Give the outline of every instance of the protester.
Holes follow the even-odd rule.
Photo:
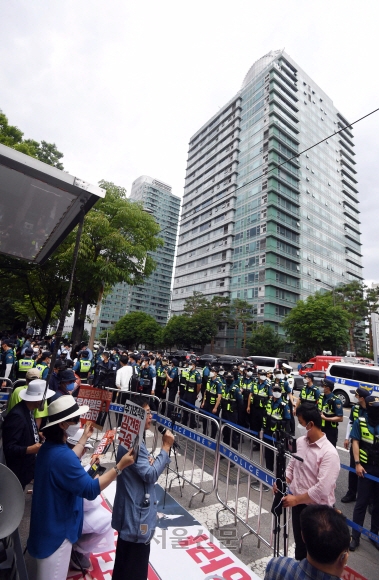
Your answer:
[[[76,381],[76,377],[74,373],[71,369],[63,369],[59,374],[59,385],[54,395],[54,400],[55,400],[62,396],[67,395],[72,395],[74,396],[78,388]]]
[[[83,519],[83,498],[92,500],[115,479],[122,470],[133,463],[132,451],[125,453],[114,467],[97,479],[92,479],[80,464],[79,458],[86,443],[94,430],[91,424],[86,425],[84,433],[72,451],[66,444],[67,436],[66,431],[69,426],[78,423],[80,415],[89,411],[89,406],[79,407],[72,396],[65,395],[52,402],[49,407],[49,421],[43,430],[46,440],[41,448],[36,461],[28,550],[31,556],[37,560],[37,569],[36,580],[66,580],[73,543],[78,541],[81,534]],[[47,517],[41,517],[43,513]]]
[[[30,382],[34,380],[39,379],[40,373],[38,369],[34,368],[27,371],[25,381],[26,379],[26,384],[15,388],[11,394],[8,403],[7,412],[9,413],[22,399],[20,393],[27,388]],[[48,416],[47,401],[47,397],[46,399],[43,410],[38,409],[40,405],[34,409],[33,414],[38,430],[40,428],[43,418]]]
[[[297,455],[303,459],[301,462],[292,457],[286,469],[286,480],[289,484],[290,494],[283,498],[283,507],[292,507],[292,520],[295,543],[295,560],[301,560],[306,557],[306,547],[302,538],[300,527],[300,516],[307,504],[322,504],[333,506],[335,502],[335,496],[334,492],[340,469],[340,461],[338,453],[334,446],[330,443],[321,429],[322,421],[321,414],[315,404],[309,403],[304,403],[297,408],[297,416],[300,428],[306,429],[306,436],[299,437],[297,441]]]
[[[20,481],[23,488],[32,481],[34,476],[35,462],[35,457],[41,447],[40,439],[37,426],[34,418],[33,411],[39,407],[44,396],[46,385],[46,381],[38,379],[30,382],[26,389],[24,388],[19,392],[20,402],[15,405],[5,418],[2,432],[4,453],[7,466],[13,471]],[[55,393],[47,388],[46,397],[50,397]]]
[[[150,549],[150,543],[155,531],[157,515],[155,484],[159,477],[170,460],[169,456],[170,450],[174,442],[174,435],[168,430],[163,436],[161,450],[153,463],[149,462],[149,455],[144,441],[141,442],[138,459],[130,469],[124,470],[117,479],[117,486],[112,518],[112,526],[119,532],[112,580],[147,580]],[[150,427],[152,417],[148,403],[143,401],[142,406],[147,412],[145,430]],[[117,460],[121,461],[126,453],[126,449],[120,445],[118,449]]]
[[[306,548],[306,557],[299,562],[292,558],[285,557],[273,558],[267,565],[264,580],[336,580],[341,578],[349,556],[350,532],[343,515],[332,507],[324,505],[309,505],[302,511],[300,519],[301,531]]]

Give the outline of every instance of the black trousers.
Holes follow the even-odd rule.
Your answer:
[[[358,481],[358,477],[355,472],[353,472],[349,471],[348,476],[348,493],[355,497],[357,495]],[[350,446],[350,467],[354,469],[355,471],[355,462],[352,447],[352,443]]]
[[[322,427],[321,429],[325,434],[328,440],[335,447],[336,447],[338,438],[338,428],[328,428]]]
[[[255,435],[253,436],[259,437],[259,432],[262,430],[264,412],[264,408],[252,406],[250,410],[250,429],[258,433],[258,435],[253,434]]]
[[[366,477],[358,477],[357,498],[353,514],[353,522],[363,526],[367,508],[371,499],[373,502],[373,508],[371,518],[371,525],[370,530],[376,534],[378,534],[379,528],[379,483],[372,480]],[[379,466],[369,468],[364,466],[367,472],[375,477],[379,477]],[[359,541],[361,533],[353,529],[352,532],[352,537]]]
[[[128,542],[123,540],[119,536],[117,543],[114,568],[112,576],[112,580],[147,580],[150,549],[150,544]]]
[[[194,430],[196,426],[196,418],[194,414],[187,411],[183,411],[182,424],[186,426],[187,426],[188,422],[188,415],[190,419],[190,423],[189,427]],[[184,401],[185,401],[193,405],[195,405],[197,395],[196,391],[192,392],[185,391],[183,397]],[[186,407],[185,403],[182,403],[184,407]],[[192,407],[187,407],[193,411]]]
[[[301,560],[307,557],[307,553],[306,547],[301,535],[300,521],[300,517],[301,513],[305,508],[307,504],[299,504],[299,505],[292,507],[292,517],[293,533],[295,541],[295,560]]]
[[[219,416],[219,412],[217,415],[212,413],[214,406],[211,405],[207,403],[205,403],[204,408],[204,410],[211,414],[216,418],[220,417]],[[203,420],[203,434],[207,436],[208,420],[208,416],[205,416]],[[217,430],[217,426],[212,422],[211,423],[211,438],[215,440]]]
[[[229,427],[223,427],[223,441],[226,445],[230,446],[231,443],[232,448],[238,450],[240,439],[240,434],[236,432]],[[222,411],[222,418],[233,423],[238,424],[238,414],[237,410],[233,412],[231,411]]]

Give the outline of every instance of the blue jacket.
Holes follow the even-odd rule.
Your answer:
[[[155,483],[170,460],[168,455],[163,449],[159,454],[151,466],[148,459],[149,455],[145,443],[141,442],[137,462],[123,470],[117,478],[117,485],[112,517],[112,527],[118,531],[122,540],[137,543],[148,543],[152,538],[155,532],[157,516],[157,503],[155,489]],[[117,463],[127,451],[121,444],[118,449],[117,458]],[[150,494],[150,506],[144,507],[145,494]]]
[[[30,526],[30,533],[27,546],[31,557],[42,559],[48,557],[56,551],[66,538],[74,544],[81,535],[83,520],[83,498],[94,500],[100,492],[99,480],[91,478],[82,466],[79,459],[71,449],[65,444],[57,444],[46,441],[41,447],[36,459]]]

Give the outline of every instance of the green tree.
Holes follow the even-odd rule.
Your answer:
[[[184,308],[184,313],[190,316],[196,314],[200,311],[206,311],[210,308],[210,304],[209,300],[205,297],[203,293],[194,291],[192,296],[185,299]]]
[[[232,323],[231,314],[230,297],[219,296],[215,295],[217,296],[213,296],[210,302],[210,316],[213,323],[214,323],[215,333],[211,338],[211,354],[213,351],[214,341],[218,333],[223,330]]]
[[[180,349],[185,348],[185,347],[189,348],[190,344],[188,334],[188,325],[191,318],[184,314],[182,315],[175,315],[171,317],[167,324],[162,331],[162,342],[164,346],[170,349],[175,346]]]
[[[0,143],[17,150],[23,153],[36,158],[61,170],[65,169],[60,161],[63,157],[63,153],[59,152],[55,144],[51,144],[44,141],[38,142],[32,139],[23,139],[24,133],[15,126],[9,125],[8,119],[5,114],[0,111]]]
[[[238,331],[241,324],[243,332],[242,346],[245,347],[247,334],[248,329],[252,327],[253,321],[253,306],[248,302],[241,299],[237,298],[232,301],[231,306],[231,315],[234,321],[234,347],[237,348],[237,343]]]
[[[208,315],[207,311],[201,310],[189,318],[187,330],[188,330],[188,338],[192,347],[199,346],[203,350],[206,344],[210,343],[213,337],[217,334],[218,328],[216,322]]]
[[[285,347],[285,340],[277,334],[271,326],[262,324],[256,325],[256,323],[246,343],[250,355],[277,356],[280,351]]]
[[[330,293],[326,294],[317,293],[314,295],[310,296],[304,301],[300,300],[285,318],[282,324],[288,340],[294,344],[295,351],[299,357],[306,360],[311,357],[317,354],[321,354],[323,350],[329,350],[335,352],[339,349],[345,349],[349,341],[349,314],[339,305],[333,305],[333,298]]]
[[[369,352],[373,354],[373,334],[372,329],[371,314],[375,313],[379,313],[379,288],[366,288],[366,296],[367,318],[367,324],[369,332]],[[373,358],[372,356],[369,358]]]
[[[364,293],[366,288],[363,283],[356,281],[351,282],[334,288],[334,295],[336,304],[340,305],[348,314],[349,322],[349,349],[352,351],[356,351],[356,342],[357,334],[361,334],[364,329],[364,322],[367,317],[368,311],[368,307]]]
[[[156,341],[156,337],[160,330],[160,326],[152,316],[140,311],[130,312],[124,316],[115,324],[112,339],[130,348],[137,348],[141,345],[154,348]]]

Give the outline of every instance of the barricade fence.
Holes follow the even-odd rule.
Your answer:
[[[140,404],[141,399],[148,400],[155,423],[155,428],[152,446],[152,454],[157,447],[159,425],[171,429],[177,434],[181,446],[180,453],[182,464],[180,478],[182,487],[186,483],[196,490],[190,499],[189,508],[193,498],[200,494],[203,503],[205,496],[214,492],[221,506],[216,515],[216,527],[220,526],[219,516],[224,510],[233,515],[235,523],[240,522],[247,530],[240,538],[239,549],[240,553],[244,538],[252,534],[258,538],[258,548],[261,541],[268,547],[272,547],[272,535],[269,541],[261,535],[262,495],[263,485],[272,486],[276,478],[274,472],[263,465],[264,459],[268,452],[273,454],[275,466],[278,451],[273,444],[273,438],[261,432],[255,432],[214,415],[187,402],[180,400],[181,405],[174,401],[162,400],[154,395],[105,387],[105,389],[114,393],[108,414],[108,422],[110,430],[116,427],[112,424],[111,413],[115,414],[120,424],[126,400],[131,400]],[[250,484],[253,477],[259,484],[259,508],[256,528],[249,523]],[[10,379],[0,377],[0,412],[5,416],[10,395],[16,387],[22,384],[17,380],[14,384]],[[347,519],[348,525],[379,544],[379,535]],[[246,487],[246,509],[245,514],[238,513],[238,500],[241,486]],[[234,506],[230,505],[229,494],[231,483],[231,472],[235,465],[237,469],[234,485]],[[220,460],[227,459],[227,469],[223,490],[220,478]],[[207,453],[214,457],[213,467],[206,466]],[[212,483],[206,486],[205,475],[209,471],[212,477]],[[379,478],[365,473],[365,477],[379,483]],[[348,471],[355,472],[350,466],[341,463],[341,468]],[[180,421],[172,420],[174,413],[180,413],[181,417]],[[176,470],[171,462],[169,471],[176,474]],[[247,477],[247,483],[242,482],[242,475]],[[185,468],[188,461],[191,466],[189,470]],[[255,445],[259,445],[259,451],[254,450]],[[170,479],[170,488],[174,480]],[[5,380],[6,386],[1,386]]]

